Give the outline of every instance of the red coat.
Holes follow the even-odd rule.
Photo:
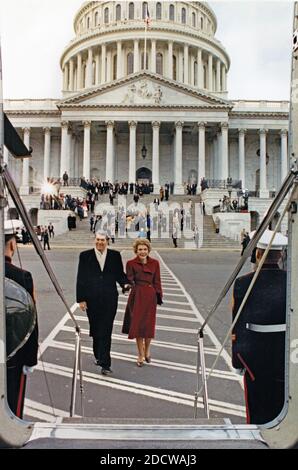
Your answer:
[[[137,256],[136,258],[127,262],[126,272],[129,283],[132,285],[125,313],[122,332],[128,334],[128,339],[141,338],[154,338],[155,334],[157,299],[157,293],[162,299],[162,291],[160,275],[160,269],[159,262],[152,258],[148,257],[147,264],[143,264]]]

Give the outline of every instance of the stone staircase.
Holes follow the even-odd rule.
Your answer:
[[[80,247],[84,248],[93,247],[93,240],[94,236],[90,230],[89,218],[81,221],[77,217],[77,229],[56,237],[50,241],[54,248],[55,246],[72,247]],[[234,241],[215,233],[215,229],[212,216],[203,216],[203,244],[201,248],[206,249],[229,249],[240,250],[240,244]],[[192,229],[195,219],[195,204],[200,202],[200,196],[171,196],[169,203],[178,203],[182,207],[183,203],[188,203],[191,198],[193,203],[192,216],[190,227],[184,226],[183,236],[178,241],[178,248],[192,249],[196,249]],[[152,245],[153,249],[164,249],[175,248],[173,247],[171,222],[170,227],[169,235],[158,232],[158,238],[152,238]],[[116,232],[115,244],[110,243],[111,248],[120,249],[131,249],[134,239],[127,236],[126,238],[118,238]],[[102,195],[95,209],[95,214],[101,214],[103,209],[111,209],[108,195]],[[138,201],[148,207],[154,200],[154,195],[145,195]],[[126,209],[130,204],[134,204],[132,195],[126,196]],[[114,207],[116,211],[121,202],[121,198],[114,200]]]

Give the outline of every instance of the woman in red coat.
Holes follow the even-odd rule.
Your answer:
[[[128,281],[132,286],[127,305],[124,320],[122,332],[128,334],[128,339],[136,339],[138,351],[138,357],[137,364],[140,368],[145,361],[151,363],[150,348],[151,341],[155,335],[156,312],[157,304],[162,306],[162,292],[159,262],[149,256],[151,249],[151,243],[146,239],[137,239],[134,244],[134,251],[137,255],[135,259],[128,261],[126,268],[126,272]]]

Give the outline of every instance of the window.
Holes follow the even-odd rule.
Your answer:
[[[207,89],[207,68],[205,64],[203,68],[204,78],[204,89]]]
[[[87,87],[86,86],[86,82],[87,66],[85,62],[83,65],[83,70],[82,72],[83,76],[82,80],[83,84],[83,88]]]
[[[114,55],[113,60],[113,80],[116,80],[117,78],[117,55]]]
[[[201,22],[200,20],[201,24],[201,28],[203,31],[204,25],[204,21],[202,16],[201,18]]]
[[[169,17],[170,21],[174,21],[175,17],[175,6],[171,4],[169,8]]]
[[[129,53],[127,56],[127,73],[128,75],[133,73],[134,71],[134,58],[133,53]]]
[[[98,12],[95,13],[94,21],[94,25],[97,26],[98,24]]]
[[[116,21],[120,21],[121,19],[121,6],[119,3],[116,7]]]
[[[198,64],[195,60],[194,65],[194,86],[197,86],[198,84]]]
[[[156,19],[159,20],[162,18],[162,6],[160,2],[158,2],[156,6]]]
[[[162,75],[163,73],[163,55],[161,53],[157,53],[156,60],[156,70],[157,74],[158,74]]]
[[[183,24],[186,24],[186,9],[184,8],[182,8],[181,15],[181,20]]]
[[[192,16],[192,26],[195,27],[196,27],[196,15],[193,11]]]
[[[109,8],[105,8],[104,13],[104,23],[107,24],[109,23]]]
[[[146,53],[146,68],[144,65],[144,53],[142,53],[141,60],[141,69],[144,70],[146,69],[147,71],[149,67],[148,66],[148,53]]]
[[[147,2],[143,2],[142,11],[142,18],[145,19],[146,19],[147,15],[148,8],[148,4]]]
[[[87,29],[91,28],[90,27],[90,17],[88,17],[87,20]]]
[[[177,80],[177,61],[176,56],[173,55],[173,80]]]
[[[134,3],[131,2],[129,5],[129,18],[130,20],[134,19]]]
[[[93,85],[96,84],[96,63],[97,62],[93,61],[92,66],[92,83]]]

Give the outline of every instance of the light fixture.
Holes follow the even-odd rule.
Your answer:
[[[145,159],[147,155],[147,150],[145,140],[145,122],[144,124],[144,140],[142,150],[141,149],[142,158]]]

